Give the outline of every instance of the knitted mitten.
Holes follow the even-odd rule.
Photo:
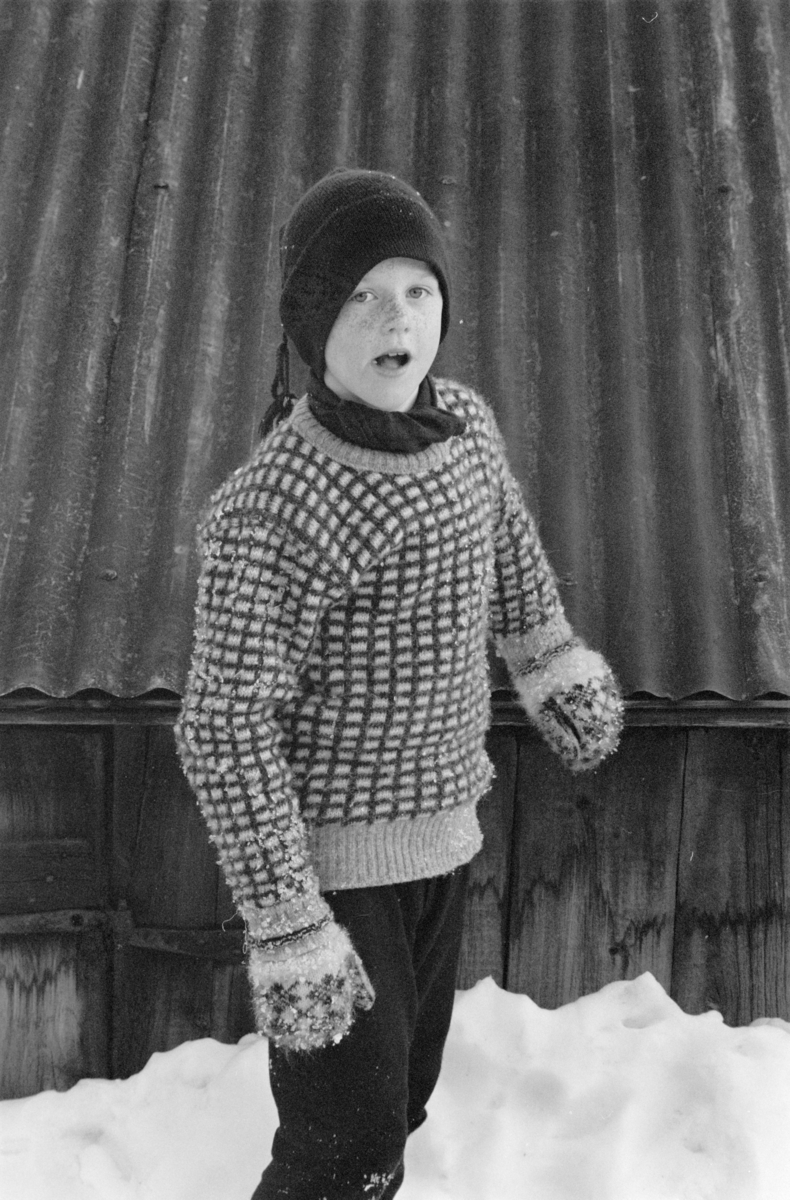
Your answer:
[[[371,1008],[375,998],[374,990],[346,930],[329,918],[317,927],[295,936],[251,943],[248,960],[248,972],[252,989],[257,1028],[280,1048],[299,1050],[317,1049],[340,1041],[350,1029],[357,1011]]]
[[[575,772],[594,768],[617,747],[623,725],[623,705],[619,688],[608,665],[602,656],[573,637],[560,646],[541,645],[539,636],[533,639],[513,638],[500,644],[510,667],[515,686],[528,715],[544,739],[570,770]]]
[[[575,684],[546,698],[532,719],[545,740],[573,772],[594,768],[617,747],[622,727],[622,702],[618,688],[609,670],[599,677]]]

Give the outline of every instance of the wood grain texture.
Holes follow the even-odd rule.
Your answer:
[[[105,858],[106,819],[105,790],[110,736],[107,730],[33,727],[0,727],[0,912],[10,913],[99,906],[107,902],[108,880]]]
[[[513,805],[516,786],[518,754],[518,732],[514,730],[494,730],[489,735],[488,752],[495,766],[495,776],[491,790],[477,808],[484,839],[483,849],[471,864],[465,916],[465,931],[458,975],[458,988],[469,988],[480,979],[491,976],[500,986],[504,984],[507,935],[510,905],[509,875],[512,840]]]
[[[790,1019],[790,737],[789,731],[696,731],[690,732],[683,829],[680,858],[673,981],[673,997],[689,1013],[717,1008],[731,1025],[747,1024],[758,1016],[775,1016]]]
[[[80,935],[66,934],[0,938],[0,1098],[23,1097],[47,1089],[66,1090],[82,1078],[106,1076],[108,1064],[107,991],[107,957],[102,933],[92,930]]]
[[[152,1054],[170,1049],[185,1041],[211,1037],[227,1042],[234,1042],[254,1029],[244,969],[226,964],[216,964],[207,959],[127,947],[117,958],[118,989],[113,1034],[113,1075],[126,1077],[142,1069]]]
[[[103,864],[98,862],[94,843],[84,838],[64,838],[50,841],[43,839],[25,842],[8,842],[0,850],[0,912],[6,913],[62,910],[71,907],[90,907],[102,903],[101,870]]]
[[[220,891],[219,871],[201,814],[177,760],[172,729],[159,727],[143,728],[131,727],[116,730],[114,843],[113,854],[116,892],[127,900],[136,925],[169,928],[210,928],[229,916],[224,890]]]
[[[512,905],[507,983],[508,989],[529,994],[540,1006],[553,1007],[569,1002],[614,980],[632,978],[649,969],[667,989],[671,981],[674,893],[680,829],[685,733],[672,731],[652,731],[644,736],[626,734],[620,752],[590,776],[569,775],[541,743],[525,739],[520,757],[514,828],[515,838],[511,887]]]
[[[127,946],[116,958],[116,1000],[113,1030],[113,1075],[125,1077],[142,1069],[152,1053],[166,1051],[185,1041],[210,1036],[210,1019],[213,984],[213,969],[210,961],[189,959],[184,956],[153,952]]]

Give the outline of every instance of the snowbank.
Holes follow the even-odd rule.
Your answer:
[[[443,1070],[426,1125],[410,1140],[402,1200],[728,1200],[780,1200],[790,1194],[790,1024],[775,1019],[732,1030],[715,1014],[685,1015],[650,974],[614,985],[555,1011],[541,1010],[529,998],[505,993],[489,979],[458,995]],[[5,1200],[248,1200],[265,1164],[277,1117],[267,1083],[267,1043],[252,1036],[231,1047],[203,1039],[153,1057],[140,1074],[126,1081],[84,1081],[66,1093],[50,1093],[0,1104],[0,1195]]]

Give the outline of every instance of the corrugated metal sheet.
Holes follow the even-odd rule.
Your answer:
[[[59,697],[93,686],[123,697],[182,685],[190,645],[196,515],[210,491],[250,450],[268,393],[277,335],[276,231],[303,189],[335,164],[394,170],[417,185],[445,220],[454,271],[454,322],[439,363],[443,372],[481,386],[495,407],[578,628],[609,654],[627,690],[676,697],[709,690],[734,699],[790,690],[788,563],[790,412],[790,9],[784,0],[237,0],[3,0],[0,4],[0,394],[3,402],[0,692],[30,686]]]

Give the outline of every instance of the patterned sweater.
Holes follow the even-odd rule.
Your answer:
[[[199,800],[231,890],[254,938],[283,941],[325,918],[322,891],[405,881],[447,872],[471,859],[482,844],[475,808],[493,773],[483,745],[490,717],[487,642],[493,635],[511,667],[524,703],[537,709],[557,686],[557,669],[584,677],[591,652],[575,638],[565,618],[551,570],[509,467],[492,413],[477,395],[455,384],[437,380],[438,402],[467,422],[465,432],[410,455],[368,450],[343,442],[316,421],[305,399],[216,494],[201,533],[203,554],[193,660],[176,736],[184,768]]]

